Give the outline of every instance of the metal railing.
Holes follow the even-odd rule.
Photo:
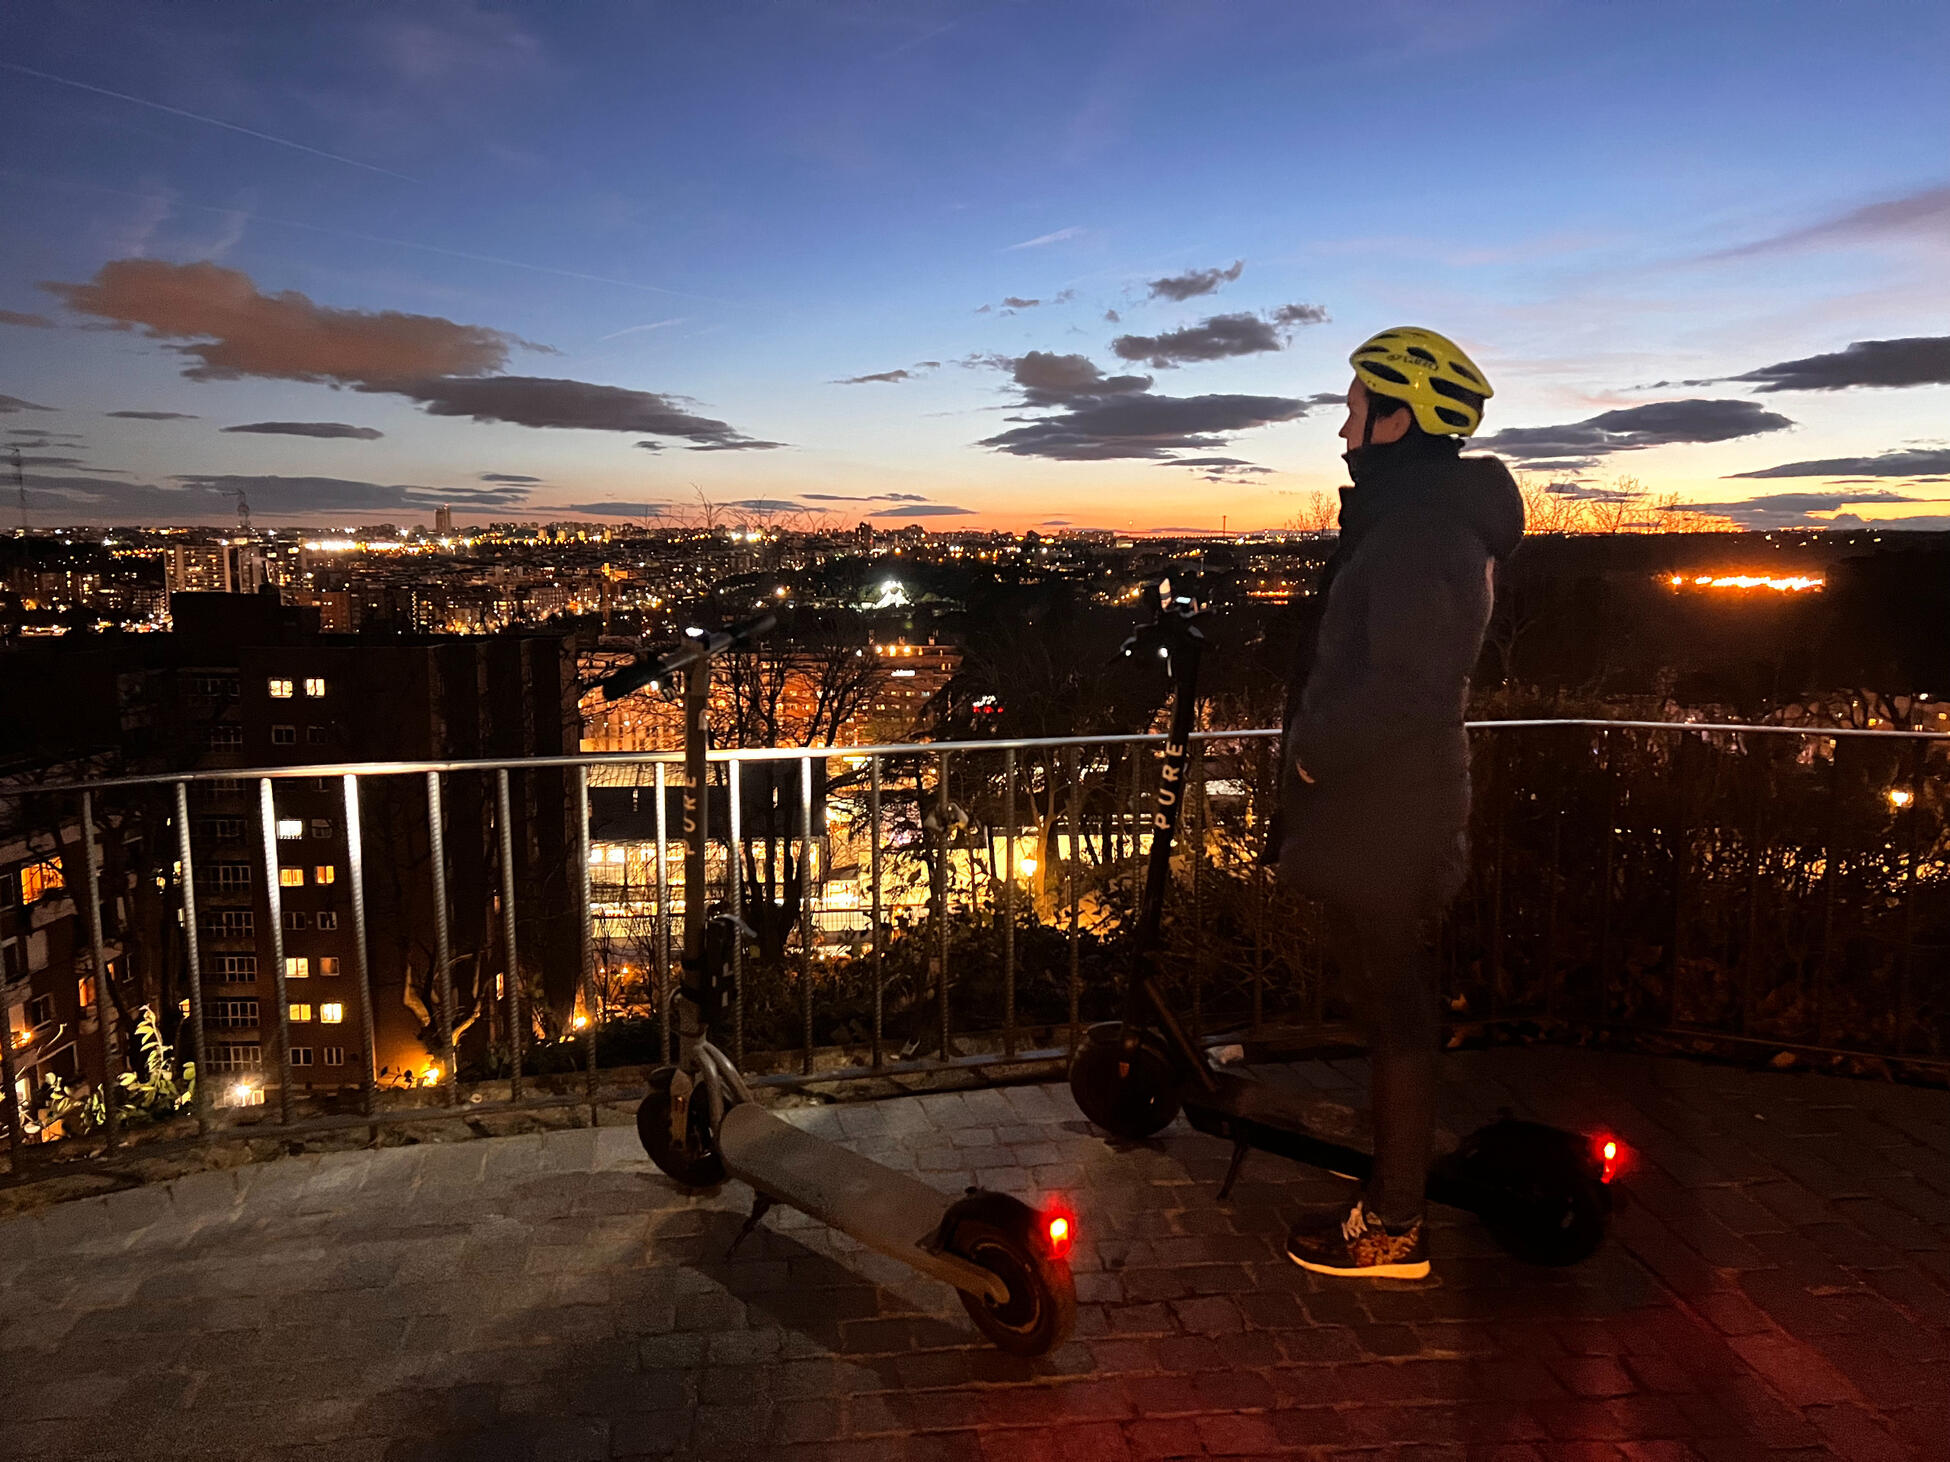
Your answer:
[[[140,1002],[175,1008],[175,1047],[197,1061],[195,1128],[205,1138],[253,1118],[212,1098],[278,1103],[253,1133],[428,1119],[493,1093],[494,1106],[597,1104],[600,1068],[665,1060],[682,880],[666,803],[683,775],[678,754],[622,754],[226,769],[9,788],[16,826],[71,824],[78,805],[101,1102],[89,1140],[112,1150],[135,1112],[111,1012]],[[1945,795],[1950,733],[1637,721],[1528,720],[1472,723],[1476,787],[1471,875],[1444,932],[1446,995],[1455,1022],[1631,1027],[1943,1064],[1950,1039],[1950,832]],[[1119,931],[1137,901],[1159,735],[712,752],[712,781],[728,807],[710,890],[758,930],[734,952],[728,1043],[735,1059],[776,1084],[1051,1058],[1070,1048],[1083,1022],[1114,1012]],[[1278,792],[1276,730],[1198,735],[1163,964],[1196,1032],[1322,1021],[1333,1006],[1316,912],[1282,894],[1259,853]],[[302,843],[330,805],[345,887],[330,892],[340,980],[358,1014],[349,1083],[300,1081],[291,980],[322,981],[288,952],[283,845]],[[247,943],[259,966],[258,1074],[214,1048],[207,990],[213,946]],[[143,949],[125,907],[115,931],[140,968],[110,987],[103,848],[147,847],[149,862],[119,873],[113,910],[154,888],[182,948]],[[242,908],[197,877],[213,846],[195,825],[202,816],[252,845],[263,884]],[[0,1040],[12,1174],[32,1171],[15,1067],[26,1037]],[[651,798],[650,819],[592,821],[592,788]],[[417,1038],[378,1018],[375,986],[425,1017]],[[390,1025],[392,1043],[418,1049],[404,1076],[380,1055]]]

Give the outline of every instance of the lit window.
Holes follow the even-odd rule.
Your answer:
[[[279,840],[293,840],[303,838],[304,824],[302,819],[291,818],[289,819],[278,819],[276,823],[276,833]]]
[[[20,871],[21,901],[23,905],[32,903],[51,894],[60,892],[64,887],[61,859],[57,855],[23,866]]]
[[[84,1010],[90,1008],[94,1001],[94,982],[92,977],[82,977],[77,982],[78,1005]]]
[[[329,885],[335,883],[336,875],[335,865],[316,865],[314,869],[314,882],[319,885]]]
[[[281,887],[301,887],[304,883],[304,870],[300,867],[281,867],[279,873],[279,882]]]
[[[321,1064],[337,1066],[344,1064],[344,1048],[327,1046],[322,1048],[320,1053]]]
[[[272,725],[271,730],[271,742],[276,745],[296,745],[296,730],[295,725],[285,725]]]
[[[287,979],[305,978],[309,976],[309,962],[307,957],[287,957],[285,961],[285,974]]]
[[[268,681],[270,697],[280,699],[290,699],[293,695],[294,687],[292,679],[273,678]]]
[[[323,1003],[319,1008],[319,1019],[321,1023],[343,1023],[343,1005],[339,1003]]]
[[[299,1002],[289,1005],[289,1020],[295,1023],[311,1021],[313,1013],[312,1006],[308,1003]]]
[[[304,689],[306,697],[315,698],[323,698],[326,693],[326,683],[324,679],[319,677],[307,677],[304,681]]]
[[[323,956],[318,959],[319,975],[328,977],[337,976],[341,973],[341,958],[337,956]]]

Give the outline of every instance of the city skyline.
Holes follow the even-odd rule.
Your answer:
[[[432,519],[657,519],[697,501],[839,525],[1158,530],[1277,527],[1344,479],[1337,431],[1348,350],[1373,330],[1411,320],[1455,335],[1498,387],[1479,444],[1578,497],[1628,476],[1751,527],[1950,525],[1950,196],[1939,138],[1950,132],[1949,15],[1917,7],[1434,5],[1406,0],[1356,11],[1270,6],[773,5],[735,16],[433,3],[357,12],[260,12],[240,31],[235,6],[68,3],[10,16],[0,31],[7,222],[0,239],[0,444],[20,446],[33,524],[230,521],[239,487],[267,524]],[[1902,94],[1895,127],[1865,93]]]

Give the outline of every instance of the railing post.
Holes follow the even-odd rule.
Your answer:
[[[728,799],[727,838],[727,882],[731,915],[742,924],[744,901],[742,858],[743,848],[741,762],[734,758],[725,762]],[[733,1063],[741,1069],[744,1063],[747,1008],[744,969],[744,935],[735,930],[731,939],[731,974],[733,989]],[[697,896],[704,900],[709,890],[699,889]],[[707,784],[701,791],[702,796],[709,797],[708,774]],[[692,896],[687,883],[686,898]]]
[[[259,817],[263,844],[268,918],[272,955],[273,986],[277,1005],[277,1050],[281,1125],[289,1126],[293,1119],[291,1085],[289,1001],[284,949],[280,865],[272,779],[259,778]]]
[[[1610,730],[1603,730],[1601,736],[1603,773],[1606,779],[1606,792],[1603,863],[1603,882],[1600,895],[1598,975],[1594,1019],[1602,1023],[1609,1017],[1611,955],[1611,921],[1614,887],[1614,866],[1616,849],[1618,806],[1618,781],[1612,753],[1613,745]]]
[[[1016,754],[1013,748],[1005,749],[1004,821],[1006,845],[1003,900],[1004,1055],[1013,1057],[1017,1051],[1015,894],[1017,825],[1016,808]]]
[[[1268,805],[1277,799],[1278,785],[1272,776],[1272,766],[1277,759],[1262,740],[1255,743],[1254,809],[1257,834],[1252,870],[1254,887],[1253,956],[1250,1019],[1249,1030],[1256,1035],[1263,1029],[1266,958],[1266,924],[1268,912],[1270,873],[1268,859],[1275,851],[1266,847],[1275,824]]]
[[[585,763],[575,767],[573,783],[576,817],[575,854],[577,865],[579,971],[584,1011],[584,1035],[586,1074],[586,1091],[592,1128],[598,1125],[596,1058],[597,1027],[599,1016],[594,968],[593,893],[590,869],[590,849],[591,845],[588,768]]]
[[[445,1069],[443,1073],[449,1106],[458,1104],[458,1063],[455,1037],[448,898],[444,842],[444,817],[440,772],[427,772],[426,777],[435,944],[435,988],[439,1002],[439,1028]]]
[[[870,864],[870,954],[873,989],[871,1066],[877,1071],[884,1064],[884,991],[881,922],[882,912],[881,888],[882,868],[882,764],[878,754],[870,756],[869,777]]]
[[[1899,1058],[1905,1054],[1912,1008],[1912,989],[1915,948],[1915,895],[1919,854],[1918,820],[1922,809],[1921,764],[1927,745],[1921,738],[1912,738],[1909,743],[1907,786],[1908,800],[1900,810],[1907,832],[1902,884],[1903,924],[1903,946],[1898,966],[1898,991],[1896,1023],[1893,1044],[1894,1054]]]
[[[495,775],[501,899],[501,918],[505,951],[506,987],[505,1000],[510,1042],[510,1100],[519,1102],[522,1094],[523,1007],[519,964],[518,960],[509,774],[507,768],[498,768]]]
[[[936,978],[940,1055],[946,1062],[951,1056],[951,1020],[948,982],[949,948],[950,869],[949,860],[949,753],[942,751],[937,754],[937,898],[938,902],[937,933],[938,970]]]
[[[194,860],[186,782],[178,781],[173,785],[186,957],[188,968],[187,984],[192,1028],[192,1050],[195,1067],[193,1102],[199,1136],[210,1132],[209,1069],[202,984],[203,976],[195,894]]]
[[[813,923],[812,912],[813,884],[813,797],[812,757],[808,755],[800,759],[801,833],[798,852],[799,922],[801,945],[802,999],[802,1073],[811,1074],[814,1062]]]
[[[1084,834],[1081,809],[1082,747],[1070,747],[1069,752],[1068,820],[1071,842],[1069,857],[1064,860],[1068,914],[1068,970],[1067,991],[1068,1001],[1069,1055],[1074,1058],[1081,1036],[1080,1005],[1080,884],[1078,870],[1083,853]]]
[[[348,773],[343,776],[343,803],[346,833],[354,970],[356,975],[363,1050],[361,1065],[362,1105],[366,1116],[375,1112],[377,1075],[375,1015],[372,1002],[364,878],[362,816],[358,774]]]
[[[672,1036],[669,1007],[671,944],[671,915],[668,870],[667,763],[660,761],[655,764],[657,913],[656,958],[652,980],[652,995],[658,1025],[660,1061],[668,1065],[672,1058]]]
[[[1831,738],[1832,744],[1830,775],[1828,781],[1828,803],[1824,844],[1822,895],[1822,937],[1814,997],[1814,1026],[1813,1039],[1816,1044],[1824,1044],[1828,1019],[1828,997],[1834,940],[1835,893],[1840,859],[1837,846],[1840,839],[1841,765],[1841,738]]]
[[[114,1002],[110,991],[100,901],[101,854],[96,839],[92,792],[81,792],[81,834],[84,854],[85,890],[92,954],[99,1055],[103,1073],[102,1084],[105,1144],[112,1149],[119,1139],[119,1113],[115,1097],[116,1080]]]

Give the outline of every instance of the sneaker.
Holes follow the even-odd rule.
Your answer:
[[[1423,1220],[1418,1218],[1403,1232],[1390,1231],[1364,1202],[1357,1202],[1345,1218],[1338,1221],[1329,1213],[1301,1221],[1291,1232],[1286,1251],[1294,1263],[1312,1272],[1331,1275],[1421,1279],[1430,1273]]]

